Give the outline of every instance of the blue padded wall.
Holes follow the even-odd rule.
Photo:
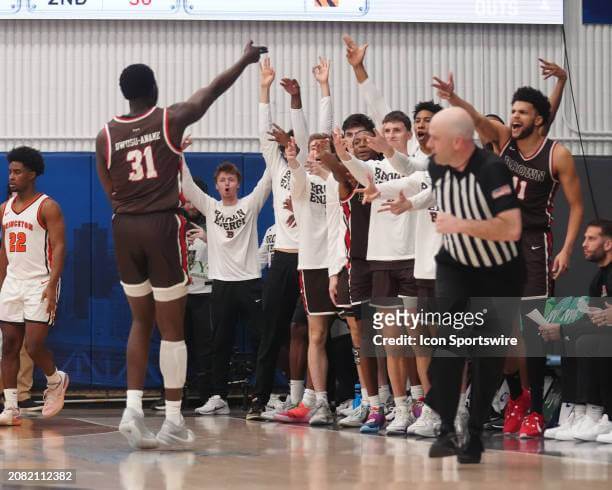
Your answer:
[[[62,208],[66,223],[67,253],[57,320],[49,338],[49,344],[55,355],[58,366],[70,373],[73,386],[120,388],[125,386],[125,349],[130,323],[130,312],[118,280],[112,238],[110,206],[98,182],[95,166],[95,156],[91,153],[46,153],[46,173],[38,179],[38,189],[54,198]],[[251,191],[264,171],[265,165],[260,154],[197,154],[186,155],[192,174],[207,182],[211,195],[218,198],[212,178],[215,167],[224,159],[236,164],[244,175],[241,196]],[[162,384],[158,366],[158,354],[159,338],[156,333],[152,341],[146,385],[155,388]],[[265,230],[274,222],[270,198],[260,216],[258,227],[261,239]],[[248,350],[245,335],[238,335],[238,350]],[[7,170],[0,171],[0,189],[7,188]],[[42,374],[36,371],[37,385],[42,381]],[[1,161],[6,162],[4,154],[0,154]]]

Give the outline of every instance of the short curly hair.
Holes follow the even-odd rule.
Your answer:
[[[532,104],[537,112],[544,120],[544,124],[548,124],[551,112],[551,105],[549,99],[540,91],[532,87],[524,86],[526,87],[520,87],[514,94],[512,100],[512,104],[518,101],[525,102]]]
[[[9,165],[12,162],[20,162],[31,171],[35,172],[37,176],[44,174],[45,166],[43,156],[39,151],[33,148],[25,146],[13,148],[6,156]]]

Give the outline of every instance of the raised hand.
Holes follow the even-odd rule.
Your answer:
[[[289,95],[294,96],[300,95],[300,86],[297,80],[287,78],[283,78],[280,83],[283,88]]]
[[[343,134],[340,128],[336,127],[332,133],[332,138],[334,146],[336,153],[341,160],[349,161],[351,157],[348,152],[347,152]]]
[[[366,136],[366,142],[369,147],[373,150],[378,153],[388,153],[392,148],[391,146],[380,132],[376,128],[374,132],[375,136]]]
[[[269,88],[272,84],[275,78],[275,71],[271,65],[270,57],[265,57],[260,64],[260,84],[261,86]]]
[[[383,202],[378,212],[390,212],[395,215],[399,215],[412,209],[412,205],[411,201],[407,199],[402,191],[400,191],[399,196],[395,200]]]
[[[297,146],[294,138],[292,136],[285,148],[285,153],[287,160],[296,160],[297,156]]]
[[[261,46],[254,46],[252,39],[245,45],[243,56],[246,62],[250,64],[259,62],[260,56],[268,52],[267,47]]]
[[[541,58],[538,58],[542,72],[542,75],[545,81],[546,80],[551,77],[554,77],[561,80],[567,80],[567,74],[566,70],[561,67],[553,62],[547,61]]]
[[[362,194],[364,203],[370,203],[379,198],[381,193],[374,183],[372,175],[368,175],[368,187],[356,189],[356,192]]]
[[[448,100],[452,98],[454,94],[455,88],[454,77],[453,72],[449,73],[449,78],[447,82],[445,82],[439,78],[435,76],[433,78],[434,82],[431,86],[438,90],[438,95],[441,99]]]
[[[273,123],[272,128],[267,134],[270,136],[269,141],[274,141],[281,146],[286,147],[290,140],[290,135],[277,125]]]
[[[330,64],[330,60],[324,57],[319,57],[319,63],[313,67],[312,72],[315,78],[319,84],[325,84],[329,82]]]
[[[193,228],[186,232],[186,236],[187,242],[191,244],[195,242],[196,239],[199,239],[205,242],[207,241],[206,233],[203,228],[197,225],[193,224]]]
[[[367,43],[359,47],[356,42],[347,34],[343,34],[343,40],[346,46],[346,57],[350,65],[354,67],[364,63],[363,62],[367,49],[369,45]]]

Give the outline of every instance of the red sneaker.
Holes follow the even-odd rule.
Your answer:
[[[311,408],[306,407],[301,401],[298,406],[287,411],[276,414],[273,419],[275,421],[289,423],[308,423],[310,419],[311,415]]]
[[[505,409],[503,433],[506,434],[513,434],[519,432],[521,425],[530,406],[531,400],[529,391],[523,390],[522,394],[515,400],[510,399],[507,404]]]
[[[544,426],[544,420],[543,415],[536,412],[532,412],[527,416],[524,419],[520,428],[519,433],[519,438],[539,438],[543,436]]]

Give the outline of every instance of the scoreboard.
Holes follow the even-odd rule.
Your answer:
[[[540,24],[563,24],[563,0],[426,0],[324,0],[0,0],[0,19],[61,19],[186,20],[252,20],[323,21],[479,23]]]

